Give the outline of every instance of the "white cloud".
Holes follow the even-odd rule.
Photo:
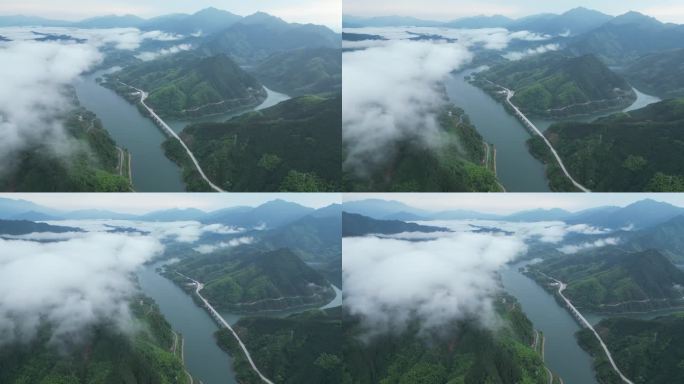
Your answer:
[[[516,51],[507,53],[503,55],[506,59],[513,61],[521,60],[523,58],[533,55],[540,54],[552,51],[556,51],[560,49],[559,44],[545,44],[547,45],[542,45],[534,48],[530,48],[523,51]]]
[[[603,247],[611,245],[617,245],[620,241],[620,239],[616,237],[611,237],[607,238],[604,238],[593,241],[587,242],[583,242],[578,244],[566,245],[562,247],[558,248],[558,250],[566,254],[574,254],[580,251],[595,248]]]
[[[254,238],[250,237],[239,237],[227,241],[223,241],[218,243],[212,244],[203,244],[193,249],[202,254],[207,254],[212,253],[220,249],[236,247],[236,246],[253,243]]]
[[[112,322],[124,331],[130,328],[130,317],[127,300],[137,291],[131,274],[144,263],[162,253],[163,247],[159,241],[153,237],[116,234],[93,233],[81,237],[59,242],[42,242],[7,240],[0,240],[0,344],[16,341],[28,341],[33,337],[40,324],[47,322],[53,326],[52,341],[57,342],[66,338],[74,340],[89,326],[104,321]]]
[[[167,48],[161,49],[157,51],[153,52],[148,51],[139,53],[136,57],[143,61],[150,61],[160,57],[173,54],[192,49],[192,44],[180,44]]]

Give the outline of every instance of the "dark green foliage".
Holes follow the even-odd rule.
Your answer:
[[[683,295],[682,288],[676,288],[684,285],[684,273],[675,267],[667,258],[657,251],[629,252],[613,247],[609,247],[597,251],[549,260],[534,266],[532,270],[539,270],[568,284],[565,294],[579,309],[588,309],[595,312],[610,312],[615,313],[651,310],[676,305],[681,305],[680,300]],[[539,280],[546,281],[542,276],[536,276]]]
[[[684,216],[678,216],[666,222],[648,229],[635,233],[627,244],[637,250],[653,249],[657,249],[669,258],[673,263],[680,264],[684,264]]]
[[[341,92],[342,72],[342,60],[340,50],[332,48],[309,48],[277,53],[260,63],[255,69],[256,76],[267,86],[272,89],[293,96],[297,96],[309,94],[316,94],[337,93]]]
[[[56,226],[43,223],[39,223],[23,220],[0,220],[0,234],[13,235],[18,235],[41,232],[61,233],[68,232],[82,232],[81,228],[77,228],[62,226]]]
[[[532,56],[521,60],[503,63],[476,75],[476,84],[489,92],[497,92],[501,90],[496,87],[492,87],[487,80],[516,92],[511,100],[523,113],[539,116],[562,117],[592,113],[597,111],[624,108],[629,105],[636,99],[636,95],[629,84],[622,78],[614,73],[593,55],[586,55],[578,57],[568,57],[561,53],[552,52],[547,54]]]
[[[228,191],[335,191],[340,189],[341,103],[341,96],[330,98],[304,96],[289,100],[270,108],[245,114],[223,123],[204,123],[188,126],[181,135],[196,156],[204,171],[213,182]],[[182,165],[184,170],[184,178],[189,190],[206,190],[206,186],[175,139],[168,139],[164,146],[168,156]]]
[[[364,236],[370,234],[395,234],[405,232],[423,232],[427,233],[434,232],[445,232],[450,231],[446,228],[420,225],[413,223],[408,223],[396,220],[377,220],[357,214],[353,214],[344,212],[342,216],[342,224],[343,228],[342,233],[343,237]]]
[[[340,308],[324,310],[314,310],[283,318],[249,317],[240,319],[234,328],[248,348],[257,366],[264,375],[277,384],[330,384],[341,383],[342,358],[341,347],[342,341]],[[218,344],[234,356],[234,366],[239,380],[243,382],[252,382],[255,378],[255,374],[231,333],[224,329],[217,332]]]
[[[680,313],[649,320],[643,320],[624,318],[611,318],[603,320],[595,327],[609,348],[616,363],[622,372],[626,376],[636,384],[666,384],[684,382],[684,314]],[[602,349],[591,332],[585,328],[577,334],[580,345],[594,356],[594,363],[599,381],[608,384],[618,384],[622,382],[610,365]]]
[[[623,192],[636,191],[681,191],[684,167],[684,99],[672,99],[652,104],[644,108],[626,113],[619,113],[587,123],[571,122],[554,124],[545,133],[560,155],[569,171],[577,181],[593,191],[619,191]],[[567,190],[567,184],[554,174],[557,167],[553,165],[549,167],[550,182],[554,190]],[[540,139],[534,138],[530,140],[530,147],[535,155],[541,157],[548,165],[549,155],[541,146]]]
[[[19,192],[126,192],[132,188],[126,178],[118,175],[119,156],[114,142],[93,113],[79,107],[62,118],[67,132],[72,141],[70,142],[71,150],[67,154],[57,153],[46,145],[38,145],[23,151],[16,156],[11,173],[0,175],[0,190]]]
[[[638,88],[642,89],[646,92],[651,92],[663,98],[684,97],[684,76],[680,75],[684,72],[684,49],[677,49],[668,51],[654,53],[642,57],[636,60],[625,69],[625,74]]]
[[[170,351],[173,339],[172,330],[155,305],[151,300],[141,297],[135,299],[131,305],[136,321],[141,328],[135,335],[125,335],[114,330],[114,324],[100,324],[82,332],[82,339],[67,341],[61,346],[50,343],[50,325],[42,326],[38,336],[28,344],[13,343],[0,346],[0,382],[10,384],[162,384],[188,384],[188,378],[184,371],[182,361]]]
[[[334,297],[334,292],[324,277],[302,261],[289,249],[268,250],[244,245],[237,248],[222,250],[209,254],[186,259],[170,267],[167,276],[183,286],[189,281],[175,273],[177,271],[200,281],[205,285],[202,295],[216,307],[237,312],[251,312],[272,309],[285,309],[293,307],[323,304]]]
[[[139,100],[139,96],[131,96],[133,89],[120,83],[122,82],[148,92],[150,97],[144,102],[162,117],[187,118],[247,109],[259,105],[266,97],[266,92],[256,79],[244,71],[228,57],[221,55],[201,58],[193,53],[183,53],[129,66],[109,76],[106,84],[133,102]]]
[[[366,342],[360,339],[361,331],[359,320],[348,315],[343,318],[344,342],[343,346],[344,364],[343,383],[379,383],[383,384],[398,383],[404,384],[423,383],[431,384],[454,383],[476,384],[483,383],[548,383],[547,375],[541,357],[530,347],[533,336],[532,325],[512,297],[497,297],[497,310],[505,325],[494,331],[483,328],[474,321],[461,321],[432,334],[419,333],[416,323],[401,334],[377,336]]]

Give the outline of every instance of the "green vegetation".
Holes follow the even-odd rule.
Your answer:
[[[619,113],[587,123],[569,122],[554,124],[544,134],[559,153],[571,175],[579,182],[593,191],[619,191],[623,192],[638,191],[669,192],[684,190],[684,133],[681,129],[684,119],[684,99],[672,99],[652,104],[644,108],[624,113]],[[530,151],[548,165],[547,172],[553,190],[572,190],[539,137],[529,140]]]
[[[202,123],[186,127],[181,136],[193,152],[207,175],[215,184],[228,191],[320,191],[340,191],[341,99],[339,95],[330,99],[314,96],[304,96],[288,100],[270,108],[245,114],[222,123]],[[169,139],[164,144],[167,156],[182,166],[184,179],[190,191],[204,191],[208,188],[176,139]]]
[[[643,320],[624,318],[611,318],[603,320],[595,327],[610,350],[616,363],[622,372],[626,376],[636,384],[666,384],[684,382],[684,313],[680,313],[649,320]],[[577,334],[580,345],[594,356],[594,365],[600,382],[607,384],[618,384],[622,382],[610,365],[601,347],[591,331],[584,329]]]
[[[18,192],[124,192],[132,190],[127,178],[119,172],[119,152],[108,133],[102,126],[101,122],[93,113],[82,108],[77,108],[67,114],[61,119],[68,135],[68,143],[64,143],[70,150],[66,153],[58,153],[50,146],[46,144],[37,145],[18,154],[11,172],[0,175],[0,190]]]
[[[400,192],[404,191],[417,192],[423,191],[440,192],[493,192],[503,190],[494,174],[486,165],[485,143],[462,109],[450,105],[438,114],[438,121],[442,129],[438,141],[441,145],[437,148],[427,148],[410,140],[398,143],[395,148],[387,148],[387,152],[393,154],[387,165],[366,177],[359,176],[351,172],[344,172],[344,191],[383,191]]]
[[[504,325],[493,331],[471,321],[462,321],[441,329],[431,336],[419,331],[418,324],[414,324],[401,334],[378,336],[366,342],[361,340],[362,332],[359,320],[346,315],[343,322],[343,344],[344,362],[343,383],[420,384],[462,383],[467,384],[492,383],[506,383],[545,384],[549,382],[541,356],[531,347],[534,338],[532,325],[513,298],[508,296],[498,297],[495,305]]]
[[[266,98],[266,92],[258,81],[244,71],[228,57],[221,55],[209,57],[200,57],[190,53],[182,53],[151,61],[129,66],[107,77],[105,85],[113,89],[131,102],[139,102],[139,95],[132,95],[135,91],[127,85],[147,91],[149,95],[145,103],[154,110],[160,117],[189,118],[249,109],[258,105]]]
[[[503,99],[498,84],[516,92],[511,100],[523,113],[535,116],[562,118],[570,116],[588,114],[600,111],[619,109],[629,106],[636,98],[636,94],[628,83],[622,78],[614,73],[593,55],[586,55],[578,57],[568,57],[561,53],[552,52],[546,54],[533,56],[517,61],[508,62],[496,65],[490,69],[475,75],[474,83],[499,99]]]
[[[319,305],[325,304],[335,296],[334,292],[325,278],[302,261],[291,251],[287,249],[268,251],[244,245],[236,248],[229,248],[209,254],[188,258],[167,268],[166,276],[186,289],[194,292],[194,288],[187,286],[188,280],[174,272],[190,276],[204,284],[202,295],[218,309],[225,309],[236,312],[252,312],[266,310]]]
[[[0,219],[0,234],[11,235],[22,235],[24,234],[49,232],[54,233],[77,232],[82,232],[83,230],[79,228],[51,225],[44,223],[37,223],[32,221],[20,220],[4,220]]]
[[[341,53],[339,49],[329,48],[309,48],[277,53],[260,63],[255,70],[256,75],[268,88],[294,96],[317,94],[336,93],[341,92],[342,72]]]
[[[357,214],[353,214],[344,212],[342,218],[342,226],[343,230],[342,234],[344,237],[363,236],[370,234],[396,234],[406,232],[422,232],[426,233],[435,232],[445,232],[450,231],[446,228],[420,225],[413,223],[408,223],[397,220],[377,220]]]
[[[630,239],[629,246],[637,250],[657,249],[671,260],[674,264],[684,264],[684,216],[678,216],[668,221],[647,229],[638,232]]]
[[[653,93],[663,98],[684,97],[684,77],[680,75],[684,69],[683,65],[684,61],[684,49],[676,49],[668,51],[655,53],[644,56],[631,63],[625,70],[625,75],[639,88],[649,93]]]
[[[126,335],[114,330],[115,324],[100,324],[89,330],[83,330],[83,340],[65,341],[63,346],[50,342],[51,334],[50,325],[42,325],[36,339],[26,344],[7,344],[0,347],[0,382],[10,384],[26,384],[30,383],[49,384],[191,384],[189,377],[185,372],[182,362],[174,349],[174,337],[171,329],[156,305],[149,299],[140,296],[131,302],[131,309],[135,319],[136,333],[132,335]]]
[[[530,267],[532,277],[546,285],[548,279],[536,271],[540,271],[569,285],[563,294],[580,310],[586,309],[593,312],[616,313],[645,311],[672,306],[681,305],[684,294],[684,273],[675,267],[667,258],[657,251],[628,252],[611,247],[597,251],[551,259]]]
[[[342,356],[341,351],[341,307],[323,311],[314,310],[282,318],[249,317],[240,319],[234,328],[249,350],[256,365],[264,375],[277,384],[328,384],[341,383]],[[226,328],[217,332],[218,344],[235,358],[233,362],[239,382],[250,383],[259,381],[234,337]]]

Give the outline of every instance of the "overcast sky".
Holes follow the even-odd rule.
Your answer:
[[[667,202],[674,205],[684,207],[684,194],[650,193],[593,193],[589,194],[567,193],[507,193],[503,194],[467,193],[438,194],[424,193],[407,194],[403,193],[391,194],[344,194],[344,202],[367,199],[378,199],[399,201],[416,208],[431,210],[453,210],[460,209],[491,213],[504,214],[539,208],[549,209],[554,208],[560,208],[572,211],[577,211],[589,208],[609,205],[616,206],[625,206],[643,199],[650,199]]]
[[[462,17],[480,15],[490,15],[499,14],[515,18],[540,13],[561,13],[573,8],[580,6],[597,10],[612,15],[618,15],[633,10],[653,16],[663,21],[669,22],[684,23],[684,1],[680,0],[558,0],[549,1],[527,0],[373,0],[344,0],[343,10],[345,14],[368,17],[393,15],[408,16],[441,21],[451,20]]]
[[[341,25],[341,0],[191,0],[69,0],[65,1],[45,0],[0,0],[0,15],[12,15],[19,14],[66,20],[79,20],[85,18],[113,14],[133,14],[145,18],[174,13],[193,13],[203,8],[212,7],[226,10],[244,16],[260,11],[266,12],[282,18],[290,22],[312,23],[326,25],[334,29],[339,29]]]
[[[341,194],[333,193],[248,193],[213,194],[205,193],[168,193],[164,194],[152,193],[119,194],[101,193],[82,193],[74,194],[52,193],[8,193],[0,194],[0,198],[21,199],[29,201],[55,209],[62,210],[103,209],[123,213],[133,213],[137,214],[150,212],[155,210],[177,208],[195,208],[207,211],[215,210],[235,206],[257,206],[275,199],[280,199],[293,202],[313,208],[319,208],[336,203],[341,203]]]

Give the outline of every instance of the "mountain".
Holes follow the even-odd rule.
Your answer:
[[[109,76],[106,84],[134,103],[139,100],[139,95],[131,94],[132,89],[128,85],[142,89],[150,94],[145,103],[152,108],[162,117],[186,118],[246,109],[259,105],[266,97],[266,92],[257,80],[239,67],[236,63],[226,56],[222,55],[201,58],[193,53],[181,53],[127,67]]]
[[[54,20],[37,17],[18,15],[10,15],[6,16],[0,16],[0,27],[36,26],[53,27],[66,26],[72,23],[60,20]]]
[[[681,128],[684,121],[684,99],[672,99],[651,104],[641,109],[616,114],[590,122],[566,122],[554,124],[544,133],[560,156],[569,172],[578,182],[593,191],[610,191],[631,192],[642,191],[665,192],[684,191],[684,152],[681,147],[684,133]],[[529,142],[531,153],[548,163],[547,175],[559,175],[555,161],[550,161],[551,157],[547,148],[540,138],[532,138]],[[567,190],[568,186],[563,176],[550,176],[550,184],[554,190]]]
[[[680,215],[662,223],[638,232],[634,233],[629,242],[629,246],[633,247],[638,250],[656,249],[668,257],[673,263],[680,264],[684,264],[684,212],[678,210]]]
[[[572,213],[562,209],[556,208],[552,209],[538,209],[520,212],[512,214],[503,218],[506,221],[528,222],[547,221],[563,221],[572,215]]]
[[[131,220],[137,218],[137,215],[120,213],[114,212],[108,210],[94,209],[86,209],[82,210],[78,210],[64,213],[60,214],[60,217],[70,220],[106,220],[104,219],[113,220]]]
[[[341,383],[342,354],[341,311],[339,307],[334,309],[309,311],[282,318],[278,317],[243,317],[233,327],[248,348],[255,363],[267,378],[283,378],[277,382],[284,384],[318,384],[323,383],[332,384]],[[239,383],[255,383],[262,381],[255,373],[231,332],[223,328],[215,334],[219,346],[234,356],[233,362]]]
[[[519,19],[506,25],[499,25],[514,30],[524,30],[553,35],[567,34],[571,36],[580,35],[599,27],[614,18],[613,17],[600,12],[582,7],[578,7],[567,11],[559,15],[539,15],[531,17]]]
[[[91,18],[74,23],[74,27],[83,28],[117,28],[140,27],[145,23],[145,19],[130,14],[121,16],[115,15],[110,15]]]
[[[341,92],[342,82],[342,58],[340,49],[321,47],[317,48],[303,48],[274,54],[259,64],[254,70],[255,76],[269,88],[293,96],[316,94],[337,93]]]
[[[396,220],[378,220],[357,214],[343,212],[342,219],[342,237],[349,237],[365,236],[371,234],[397,234],[407,232],[421,232],[425,233],[440,232],[449,232],[449,229],[440,227],[419,225],[414,223],[408,223]]]
[[[243,192],[265,191],[316,192],[339,191],[341,182],[341,94],[334,97],[302,96],[282,102],[272,107],[244,114],[222,123],[214,122],[194,124],[185,128],[180,135],[193,152],[208,177],[226,191]],[[164,144],[167,156],[183,166],[185,180],[188,190],[197,191],[207,190],[207,186],[177,140],[170,138]]]
[[[172,209],[152,212],[141,216],[137,218],[138,220],[149,221],[189,221],[200,220],[208,214],[202,210],[191,208],[187,208],[185,209]]]
[[[261,12],[243,18],[226,29],[212,36],[200,47],[201,51],[212,54],[225,54],[241,63],[256,63],[266,59],[274,53],[306,48],[318,48],[323,47],[339,49],[341,44],[341,36],[326,27],[310,24],[304,24],[288,23],[276,17]]]
[[[458,19],[442,24],[443,27],[469,29],[507,27],[511,25],[514,21],[514,20],[505,16],[499,15],[487,16],[481,15],[479,16],[467,17]]]
[[[628,318],[609,318],[601,321],[595,327],[611,352],[613,358],[620,369],[635,384],[666,384],[684,381],[684,371],[680,365],[684,359],[684,317],[681,312],[649,320]],[[613,383],[622,382],[610,365],[604,352],[591,330],[584,328],[577,334],[579,344],[593,356],[597,377],[601,383]]]
[[[424,27],[439,26],[443,22],[422,20],[414,17],[398,16],[384,16],[367,18],[363,18],[347,15],[343,15],[343,27],[347,28],[374,27],[404,27],[408,26],[419,27]]]
[[[335,294],[326,279],[319,273],[306,264],[290,250],[284,249],[266,251],[255,247],[243,246],[206,255],[186,259],[170,267],[166,276],[185,287],[187,280],[173,272],[179,272],[199,280],[205,285],[202,293],[215,307],[240,312],[251,312],[264,310],[285,309],[294,307],[324,304],[333,298]]]
[[[425,216],[429,213],[423,210],[411,207],[398,201],[377,199],[363,199],[365,200],[345,201],[343,207],[344,212],[353,213],[380,220],[394,214],[401,213],[414,214],[420,216]]]
[[[655,94],[662,98],[684,97],[684,77],[680,75],[684,72],[684,48],[654,53],[643,56],[628,65],[624,70],[624,75],[638,88],[645,92]]]
[[[240,207],[214,212],[206,216],[204,222],[221,223],[241,227],[249,227],[265,226],[268,228],[275,228],[290,223],[307,215],[315,210],[295,203],[277,199],[263,204],[255,208],[244,209]]]
[[[585,54],[590,53],[598,55],[606,62],[612,64],[619,64],[631,61],[645,54],[680,48],[684,48],[684,25],[662,23],[654,18],[635,12],[629,12],[613,19],[599,27],[575,38],[569,45],[569,49],[576,54]]]
[[[607,207],[584,212],[584,214],[572,217],[567,220],[570,224],[578,224],[582,223],[592,225],[598,227],[617,229],[629,227],[633,229],[645,229],[668,221],[676,217],[684,214],[684,208],[674,206],[670,204],[649,199],[644,199],[621,208],[613,207]]]
[[[660,252],[653,250],[638,252],[626,252],[620,249],[611,247],[588,253],[548,260],[536,265],[531,269],[541,271],[568,284],[564,294],[581,310],[588,310],[594,312],[618,313],[625,312],[638,312],[681,305],[684,298],[684,273],[676,267]],[[535,277],[544,281],[544,276]]]
[[[210,7],[199,11],[191,15],[183,14],[167,15],[158,17],[148,20],[142,25],[143,29],[150,30],[158,30],[185,35],[201,33],[203,35],[211,35],[227,28],[242,19],[242,17],[227,11]]]
[[[47,233],[45,232],[54,233],[77,232],[82,232],[82,229],[63,226],[56,226],[43,223],[37,223],[32,221],[20,220],[0,220],[0,235],[23,235],[33,233]]]
[[[32,212],[40,213],[50,215],[57,214],[57,210],[25,200],[0,197],[0,219],[11,219],[25,213]]]
[[[497,98],[503,98],[500,88],[490,82],[509,88],[515,92],[511,101],[525,113],[536,116],[551,117],[565,117],[627,107],[636,99],[636,95],[629,84],[621,77],[613,72],[595,56],[590,54],[577,57],[569,57],[560,52],[551,52],[544,54],[532,56],[520,60],[498,64],[476,76],[476,83]]]

